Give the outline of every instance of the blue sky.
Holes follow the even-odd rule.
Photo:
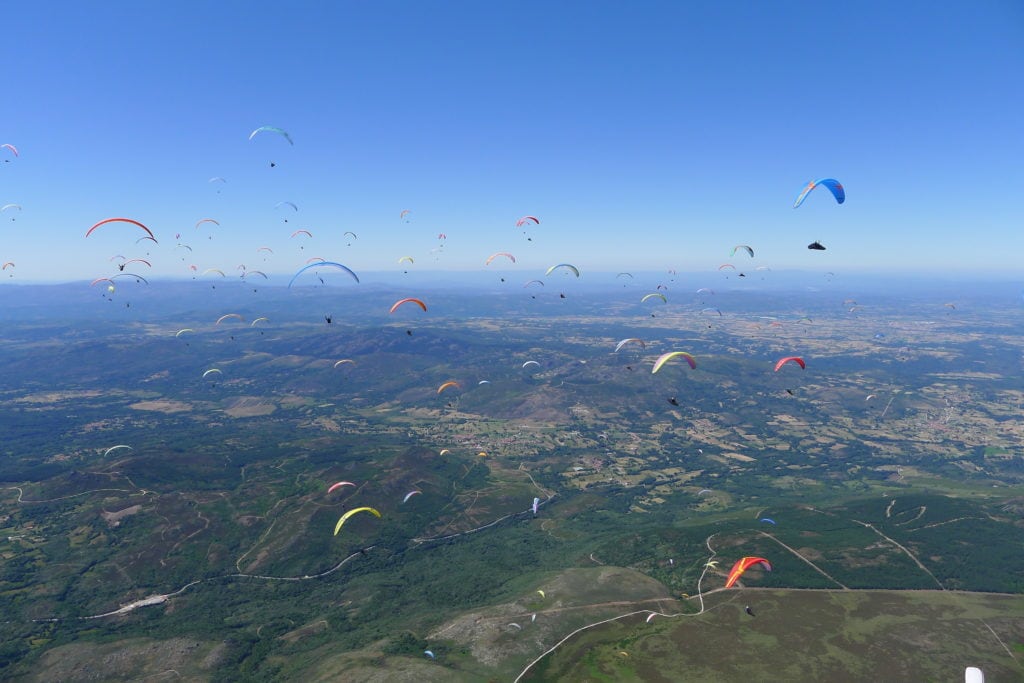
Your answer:
[[[704,3],[676,2],[116,2],[20,2],[5,9],[0,141],[18,146],[20,157],[0,151],[0,204],[20,203],[0,216],[0,260],[16,262],[10,282],[75,280],[110,275],[112,254],[148,258],[154,265],[143,274],[188,277],[188,265],[237,273],[239,264],[284,276],[315,255],[364,271],[402,270],[397,258],[413,255],[415,271],[484,269],[483,260],[494,251],[512,251],[519,263],[503,267],[512,278],[530,279],[554,263],[572,261],[584,271],[715,270],[736,243],[752,244],[758,256],[746,266],[826,271],[970,270],[1002,276],[1020,271],[1024,142],[1021,133],[1024,7],[1020,2]],[[818,190],[796,211],[791,204],[805,183],[820,177],[837,177],[848,190],[844,206]],[[111,216],[129,216],[151,227],[161,244],[135,243],[138,229],[110,224],[83,238],[92,223]],[[274,134],[248,135],[263,124],[288,129],[295,145]],[[525,213],[542,221],[525,235],[514,223]],[[812,239],[826,243],[828,252],[807,251]],[[288,237],[298,228],[311,231],[313,239]],[[193,228],[205,216],[221,223]],[[300,211],[274,205],[294,201]]]

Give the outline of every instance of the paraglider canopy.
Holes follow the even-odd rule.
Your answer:
[[[407,303],[413,303],[419,306],[423,311],[427,311],[427,307],[425,303],[421,300],[416,298],[404,298],[394,303],[390,308],[389,313],[393,313],[401,306]]]
[[[774,367],[774,371],[777,372],[786,364],[790,362],[794,363],[798,365],[803,369],[805,369],[806,365],[804,361],[801,357],[792,356],[790,357],[785,357],[781,359],[776,363]]]
[[[696,368],[696,363],[694,357],[689,353],[682,351],[673,351],[661,355],[655,362],[652,368],[652,374],[657,373],[665,363],[674,358],[679,357],[683,357],[693,370]]]
[[[293,141],[288,132],[278,127],[270,126],[262,126],[252,131],[249,137],[250,142],[258,133],[265,132],[274,132],[284,137],[290,145],[294,145]]]
[[[845,199],[845,190],[839,181],[831,178],[826,178],[810,182],[801,192],[798,196],[794,204],[794,209],[799,207],[802,204],[809,193],[819,186],[824,186],[828,188],[835,198],[838,204],[844,203]]]
[[[337,523],[334,532],[335,537],[340,531],[345,522],[352,516],[361,512],[368,512],[381,519],[381,514],[376,509],[369,507],[358,507],[343,514]]]
[[[735,563],[731,569],[728,576],[725,588],[730,588],[736,583],[746,570],[753,566],[760,564],[768,571],[773,571],[770,562],[764,558],[747,556],[742,558]]]
[[[812,250],[822,250],[823,252],[827,248],[819,242],[815,241],[807,246],[807,249]]]

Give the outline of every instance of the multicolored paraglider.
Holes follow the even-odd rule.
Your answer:
[[[489,256],[485,261],[485,265],[488,265],[498,257],[503,256],[509,259],[512,263],[516,263],[516,257],[510,253],[506,252],[498,252]]]
[[[652,368],[652,374],[657,373],[665,363],[677,357],[681,357],[685,359],[692,369],[696,369],[696,363],[694,357],[689,353],[682,351],[674,351],[663,354],[657,358]]]
[[[627,343],[635,343],[639,344],[642,348],[646,348],[646,342],[639,338],[627,338],[619,341],[614,348],[614,352],[617,352],[624,347]]]
[[[812,181],[800,192],[792,208],[796,209],[802,204],[809,193],[819,186],[827,187],[835,198],[838,204],[843,204],[845,200],[845,190],[840,182],[831,178],[826,178]]]
[[[725,588],[729,588],[733,586],[749,568],[756,565],[760,565],[767,571],[772,571],[772,567],[769,561],[765,558],[748,556],[742,558],[735,563],[731,569],[728,576]]]

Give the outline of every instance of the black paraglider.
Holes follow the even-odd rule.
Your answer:
[[[325,318],[325,320],[327,324],[331,324],[333,319],[332,316],[328,315],[326,315]]]
[[[677,407],[680,405],[676,397],[671,397],[667,399],[670,404]]]
[[[756,616],[749,605],[745,607],[745,612],[750,616],[754,617]]]
[[[818,241],[814,241],[806,247],[810,250],[819,250],[823,251],[827,248]]]

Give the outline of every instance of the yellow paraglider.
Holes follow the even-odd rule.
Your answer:
[[[652,368],[652,374],[657,373],[666,362],[677,357],[681,357],[685,359],[692,369],[696,369],[696,363],[694,357],[689,353],[682,351],[673,351],[661,355],[655,362]]]
[[[344,523],[352,516],[360,512],[369,512],[381,519],[381,514],[376,509],[369,507],[358,507],[343,514],[337,523],[334,532],[335,537],[339,533]]]

